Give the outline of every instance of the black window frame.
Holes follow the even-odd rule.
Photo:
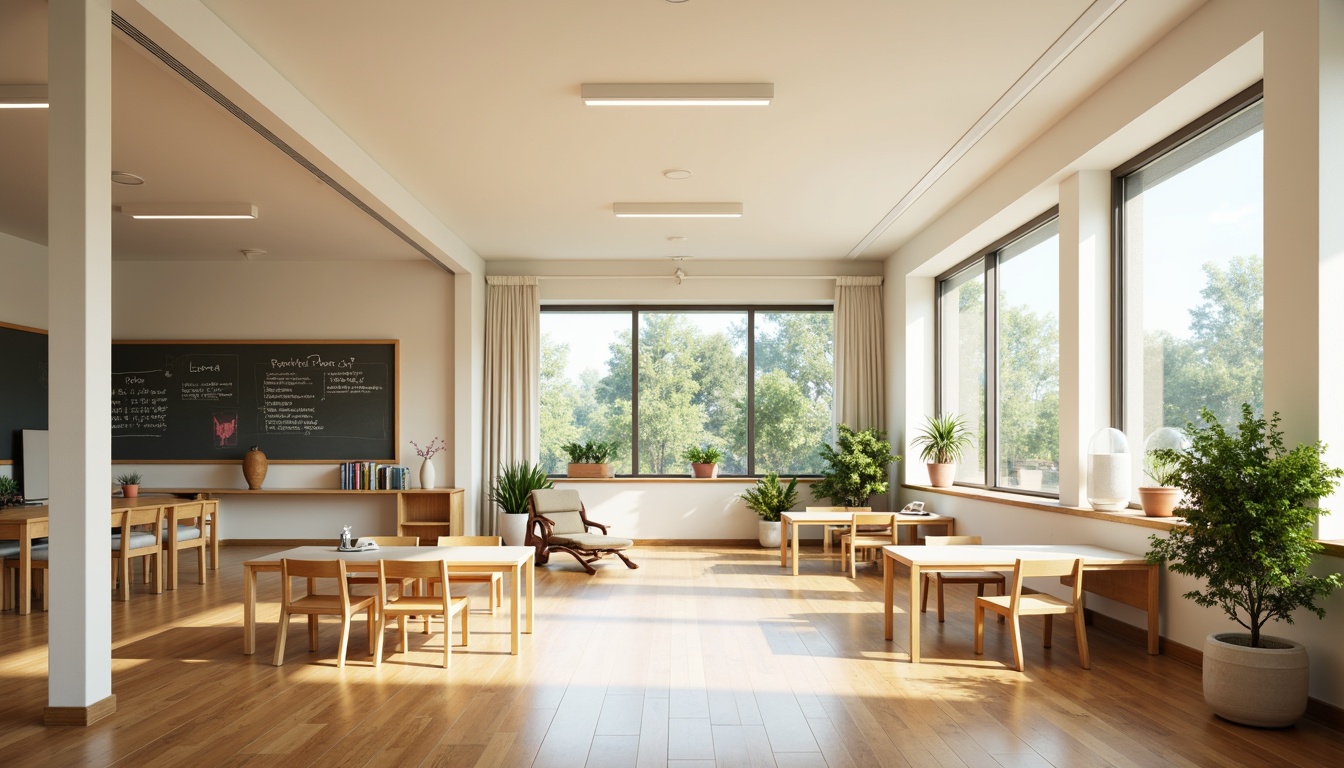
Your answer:
[[[1060,208],[1056,205],[939,275],[935,279],[934,338],[934,389],[935,413],[943,414],[944,373],[943,360],[943,318],[944,284],[979,264],[983,268],[985,313],[985,446],[985,483],[973,483],[957,480],[953,485],[1056,499],[1060,494],[1000,485],[998,461],[999,426],[999,395],[998,386],[999,354],[998,272],[1000,255],[1004,250],[1058,219]]]
[[[756,470],[755,463],[756,428],[755,397],[755,321],[757,313],[809,312],[834,314],[834,304],[796,304],[774,305],[744,304],[720,305],[688,304],[543,304],[540,309],[541,313],[629,314],[631,334],[631,473],[617,475],[618,478],[677,479],[690,477],[690,473],[676,474],[639,473],[639,313],[713,313],[746,312],[747,380],[746,385],[747,401],[747,473],[739,475],[721,474],[717,477],[750,479],[762,477]],[[819,474],[796,473],[798,478],[819,478]],[[564,478],[564,474],[551,472],[547,477]],[[835,421],[833,400],[832,407],[832,429]],[[832,386],[834,399],[834,367]]]

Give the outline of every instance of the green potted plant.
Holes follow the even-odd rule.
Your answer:
[[[489,493],[489,500],[499,507],[498,527],[506,545],[520,546],[525,545],[528,514],[528,502],[532,490],[552,488],[552,482],[540,464],[518,462],[502,464],[499,474]]]
[[[571,478],[613,478],[615,474],[614,467],[610,463],[610,458],[615,455],[619,447],[616,442],[588,441],[582,444],[573,441],[560,447],[568,456],[567,476]]]
[[[0,510],[16,502],[19,498],[19,488],[17,483],[12,477],[6,476],[0,476]]]
[[[1208,409],[1200,411],[1206,426],[1187,425],[1188,450],[1158,449],[1156,458],[1175,467],[1174,481],[1186,497],[1180,510],[1186,524],[1150,538],[1149,563],[1165,562],[1169,571],[1202,579],[1204,587],[1183,594],[1201,606],[1219,609],[1248,632],[1217,632],[1206,637],[1203,660],[1204,699],[1222,718],[1249,725],[1273,727],[1291,725],[1305,712],[1308,690],[1308,661],[1305,647],[1294,641],[1262,634],[1263,625],[1277,619],[1293,624],[1293,612],[1301,607],[1323,618],[1324,609],[1316,602],[1341,585],[1341,574],[1310,574],[1312,556],[1322,548],[1313,538],[1316,516],[1327,512],[1314,506],[1318,499],[1331,494],[1343,472],[1320,461],[1324,446],[1319,442],[1286,449],[1276,412],[1268,423],[1245,404],[1236,434],[1229,434]]]
[[[819,449],[819,455],[827,463],[821,480],[809,485],[816,498],[829,498],[834,506],[859,507],[866,506],[870,495],[887,494],[889,465],[901,458],[891,453],[891,446],[882,430],[875,428],[855,431],[843,424],[837,427],[836,447],[825,444]]]
[[[114,481],[121,486],[122,496],[125,498],[134,498],[138,497],[138,492],[142,477],[140,473],[136,472],[120,474]]]
[[[722,453],[718,450],[709,446],[701,447],[693,446],[683,451],[682,458],[692,464],[692,476],[696,478],[712,478],[717,477],[718,465],[722,458]]]
[[[797,503],[797,477],[792,478],[786,487],[782,487],[777,473],[771,472],[758,479],[756,486],[745,490],[740,496],[746,503],[748,507],[758,514],[758,540],[763,547],[779,547],[781,543],[781,514],[791,509]]]
[[[973,439],[963,420],[954,414],[941,415],[928,417],[927,423],[913,441],[913,445],[921,447],[921,457],[926,461],[931,486],[936,487],[952,487],[957,465],[972,446]]]

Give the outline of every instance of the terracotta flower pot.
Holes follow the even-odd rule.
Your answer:
[[[123,498],[137,498],[138,496],[139,484],[129,484],[127,485],[121,485]]]
[[[1156,487],[1139,487],[1140,503],[1146,516],[1153,517],[1171,517],[1183,494],[1180,488],[1158,486]]]
[[[956,471],[956,464],[952,463],[927,463],[927,468],[931,486],[936,487],[953,487]]]
[[[1206,701],[1217,716],[1242,724],[1261,727],[1285,727],[1293,724],[1305,713],[1308,702],[1308,656],[1304,645],[1288,639],[1261,635],[1261,642],[1278,647],[1250,648],[1248,633],[1213,633],[1206,638],[1203,659],[1203,690]]]
[[[692,463],[692,472],[694,478],[713,478],[717,477],[718,464],[714,463]]]

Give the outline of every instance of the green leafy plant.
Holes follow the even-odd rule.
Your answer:
[[[1179,464],[1162,456],[1163,450],[1154,450],[1146,453],[1144,459],[1144,474],[1159,487],[1176,487],[1180,477]]]
[[[19,495],[19,487],[16,481],[12,477],[6,476],[0,476],[0,508],[3,508],[15,502]]]
[[[684,451],[682,455],[683,459],[691,463],[708,464],[716,464],[720,462],[722,458],[722,453],[717,449],[710,447],[702,447],[692,446]]]
[[[772,522],[780,521],[782,513],[792,508],[797,503],[797,477],[792,478],[786,487],[782,487],[777,473],[771,472],[758,479],[756,487],[748,489],[740,495],[750,509],[755,511],[763,521]]]
[[[1314,554],[1322,549],[1313,537],[1316,516],[1328,513],[1313,506],[1319,498],[1331,494],[1343,472],[1322,463],[1323,443],[1301,444],[1291,450],[1285,449],[1278,412],[1268,422],[1255,416],[1249,404],[1244,404],[1237,434],[1229,435],[1209,409],[1200,410],[1205,427],[1187,424],[1186,433],[1192,443],[1187,451],[1156,450],[1157,458],[1176,466],[1176,486],[1183,490],[1190,506],[1178,509],[1188,525],[1173,528],[1165,538],[1154,534],[1147,557],[1150,564],[1165,561],[1170,571],[1203,579],[1206,588],[1182,595],[1205,607],[1219,607],[1234,621],[1249,630],[1251,647],[1261,647],[1261,628],[1272,619],[1293,623],[1292,612],[1303,607],[1323,619],[1324,609],[1316,603],[1341,585],[1341,574],[1315,575],[1308,572]]]
[[[964,420],[954,414],[928,417],[927,424],[913,441],[914,446],[922,446],[921,458],[928,463],[945,464],[959,463],[973,444],[971,433],[965,426]]]
[[[821,480],[809,485],[815,497],[830,499],[836,506],[864,506],[871,495],[888,492],[888,469],[892,461],[899,461],[901,457],[891,454],[891,446],[882,430],[871,428],[856,432],[845,425],[838,425],[836,446],[824,445],[819,449],[819,454],[826,464]]]
[[[548,489],[553,485],[541,465],[518,462],[502,464],[494,485],[489,491],[489,500],[504,512],[510,514],[527,514],[531,490]]]
[[[137,472],[132,472],[119,475],[115,478],[115,482],[120,485],[140,485],[143,476]]]
[[[619,449],[618,443],[612,442],[589,441],[582,444],[575,442],[571,442],[561,446],[561,450],[567,454],[570,463],[581,464],[602,464],[609,463],[610,458],[616,454]]]

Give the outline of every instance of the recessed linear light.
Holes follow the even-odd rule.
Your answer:
[[[613,203],[613,211],[616,217],[623,218],[740,218],[743,214],[743,203]]]
[[[136,219],[197,220],[223,220],[254,219],[258,218],[258,207],[250,204],[127,204],[119,207],[119,212]]]
[[[693,176],[691,171],[683,169],[670,169],[663,171],[663,175],[668,179],[679,180],[687,179]]]
[[[774,88],[772,83],[715,83],[701,84],[669,83],[583,83],[581,87],[581,97],[587,106],[765,106],[771,103]]]
[[[118,184],[135,186],[144,184],[145,180],[137,175],[128,172],[114,171],[111,172],[111,180]]]
[[[48,91],[46,84],[24,84],[22,85],[0,85],[0,109],[15,108],[29,108],[49,108]]]

